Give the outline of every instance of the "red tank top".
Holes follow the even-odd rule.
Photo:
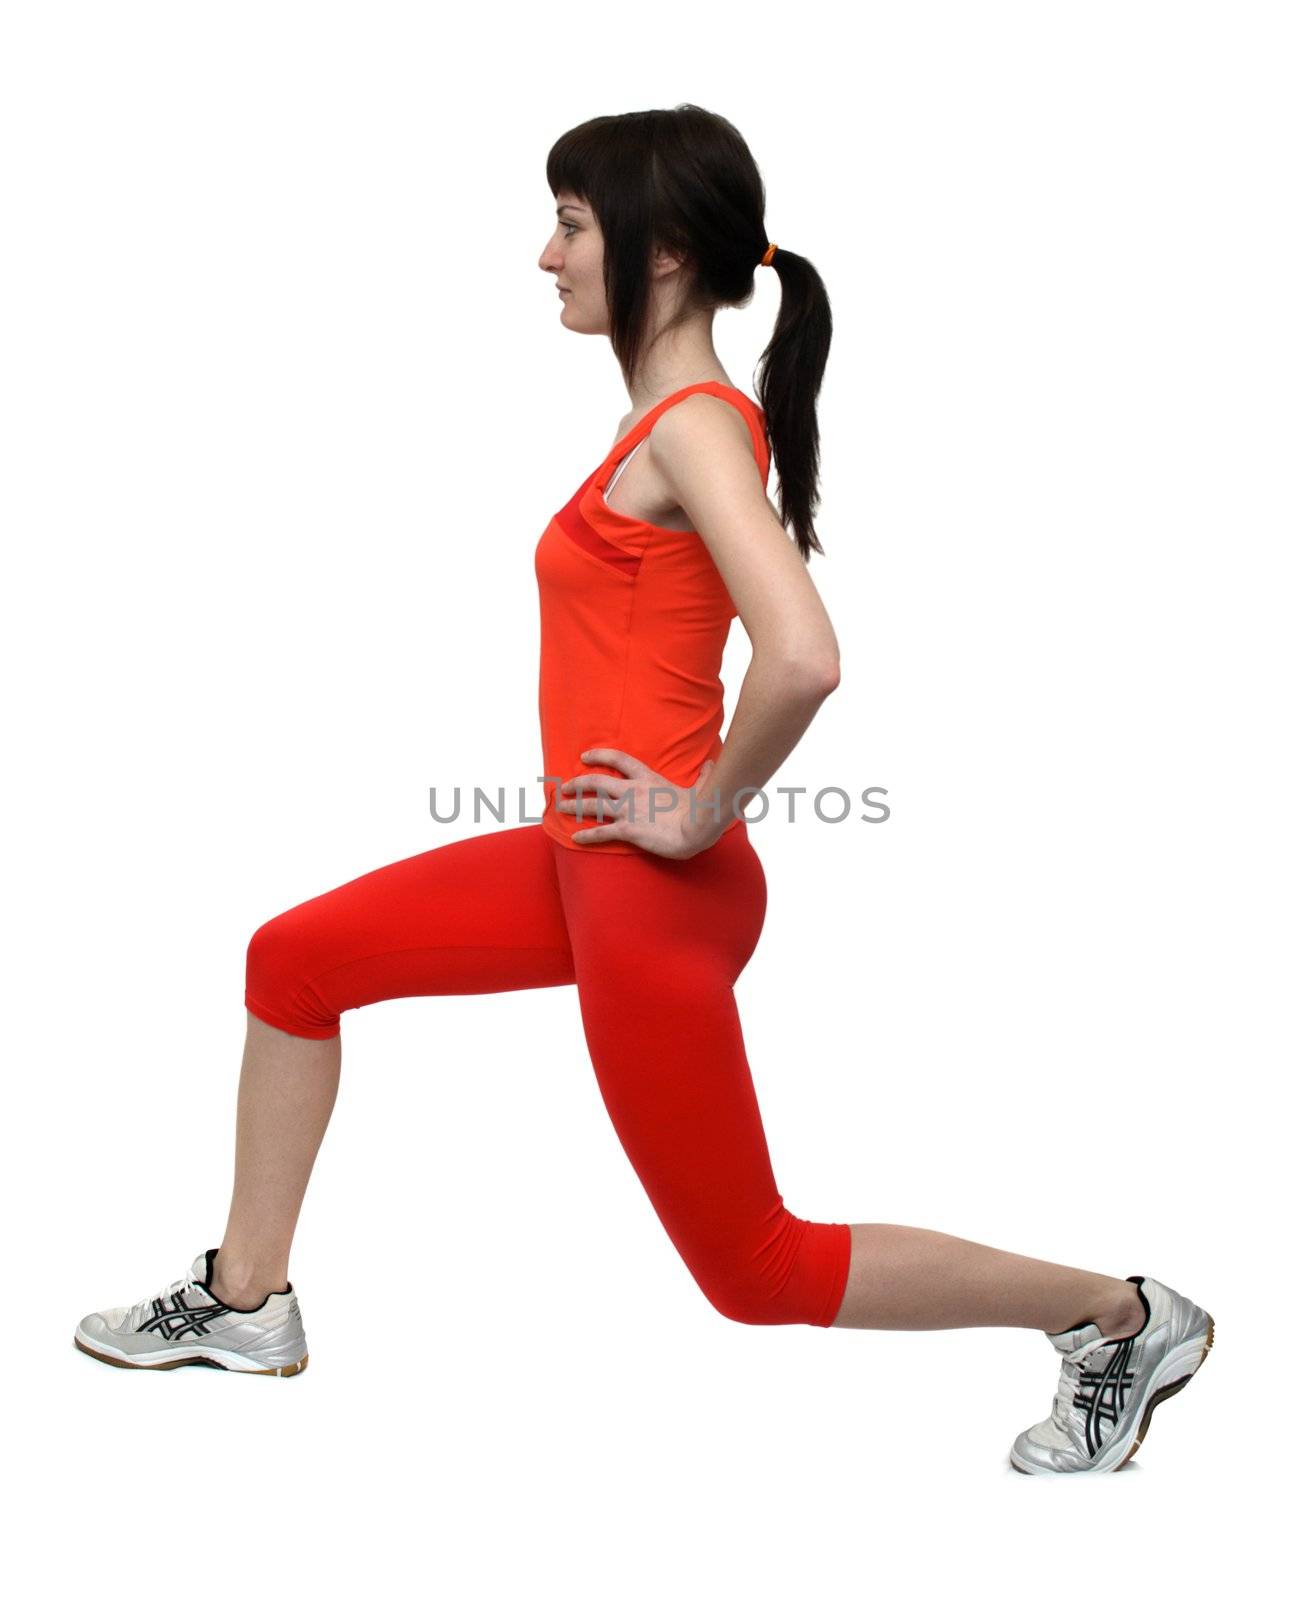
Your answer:
[[[748,422],[764,488],[769,479],[770,453],[761,408],[739,390],[712,380],[688,386],[661,400],[620,440],[564,507],[551,518],[534,551],[541,625],[539,698],[544,782],[543,826],[550,836],[569,848],[606,853],[641,853],[641,845],[614,839],[591,845],[573,843],[575,831],[599,826],[609,819],[575,813],[555,806],[557,785],[585,771],[624,776],[602,763],[584,763],[579,752],[595,747],[619,748],[642,760],[672,786],[691,787],[706,759],[716,759],[722,747],[723,687],[719,676],[728,629],[737,612],[710,554],[696,532],[676,532],[617,512],[602,498],[616,462],[632,451],[669,407],[693,392],[711,393],[734,405]],[[741,825],[724,804],[732,827]]]

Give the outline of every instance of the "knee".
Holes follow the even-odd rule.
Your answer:
[[[304,1037],[329,1038],[340,1032],[340,1019],[317,993],[313,981],[317,972],[313,947],[305,921],[294,908],[260,925],[249,939],[246,955],[245,998],[246,1008],[261,1020],[284,1031]]]
[[[780,1206],[761,1236],[738,1240],[730,1247],[687,1260],[695,1279],[714,1309],[729,1320],[752,1325],[807,1324],[830,1327],[837,1314],[846,1282],[850,1258],[850,1231],[846,1224],[812,1223]]]
[[[698,1283],[709,1303],[723,1318],[743,1324],[763,1326],[791,1322],[794,1318],[776,1316],[769,1295],[760,1290],[760,1286],[745,1276],[738,1278],[719,1276],[712,1279],[703,1274],[698,1276]]]

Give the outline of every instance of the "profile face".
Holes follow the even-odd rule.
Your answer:
[[[591,209],[581,197],[568,190],[557,195],[557,225],[539,259],[539,266],[555,278],[560,299],[562,324],[575,332],[604,334],[609,330],[609,319],[603,278],[604,246],[599,226]]]

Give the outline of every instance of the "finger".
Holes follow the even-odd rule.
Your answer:
[[[585,775],[576,781],[569,793],[561,792],[556,797],[555,806],[570,814],[631,816],[636,802],[637,791],[622,779],[602,775],[600,783],[590,783],[591,775]],[[595,793],[584,792],[590,787]]]
[[[575,830],[571,836],[574,841],[591,842],[603,842],[609,839],[622,840],[625,836],[616,822],[592,828]]]
[[[625,792],[627,787],[625,779],[606,773],[598,774],[584,773],[575,776],[561,785],[561,792],[572,794],[576,791],[591,789],[606,793],[615,799]]]
[[[643,769],[643,764],[626,752],[610,748],[595,748],[581,752],[581,760],[612,766],[629,777],[637,776]]]
[[[606,801],[602,798],[594,798],[579,796],[557,802],[557,809],[572,817],[583,817],[614,816],[615,812],[606,810]]]

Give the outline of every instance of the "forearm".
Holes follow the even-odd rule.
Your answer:
[[[757,651],[752,657],[722,750],[706,786],[699,790],[698,818],[715,816],[709,808],[717,792],[721,800],[717,827],[720,831],[734,820],[733,801],[737,794],[739,812],[746,810],[753,790],[763,789],[800,740],[824,700],[836,685],[836,678],[798,668],[794,662]]]

